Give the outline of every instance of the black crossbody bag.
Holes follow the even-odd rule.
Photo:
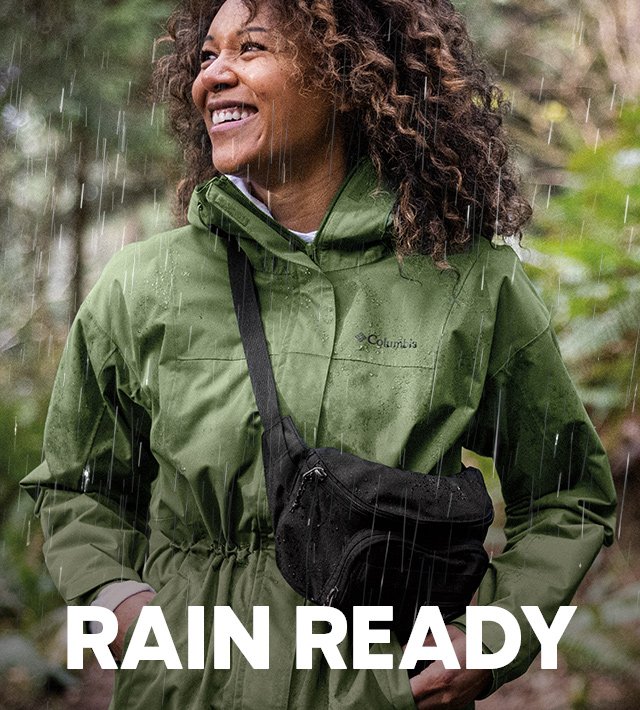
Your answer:
[[[464,613],[489,564],[483,545],[494,511],[480,471],[467,467],[455,476],[434,475],[407,471],[366,460],[334,448],[313,448],[306,445],[289,416],[282,417],[249,260],[233,238],[228,244],[228,266],[234,305],[254,393],[264,430],[262,445],[267,494],[275,532],[276,562],[284,578],[293,589],[307,599],[321,605],[332,605],[347,613],[354,605],[392,605],[395,615],[392,627],[401,643],[407,640],[421,605],[437,605],[446,622]]]

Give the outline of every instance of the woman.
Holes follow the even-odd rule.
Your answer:
[[[179,188],[182,207],[193,190],[186,226],[125,249],[112,261],[77,315],[56,381],[45,436],[46,461],[24,481],[35,492],[46,536],[45,555],[53,577],[68,603],[109,605],[120,619],[114,654],[119,658],[143,604],[160,604],[186,666],[186,606],[205,606],[206,670],[166,670],[160,662],[142,662],[136,671],[117,671],[114,708],[460,708],[524,672],[538,649],[519,607],[537,604],[549,620],[571,597],[603,542],[611,542],[614,493],[605,455],[561,361],[547,314],[510,247],[491,245],[493,235],[517,235],[530,213],[509,163],[501,126],[502,97],[477,64],[461,17],[448,1],[185,0],[169,22],[175,50],[159,62],[159,84],[168,93],[173,122],[185,149],[186,176]],[[252,264],[282,411],[290,414],[309,445],[335,446],[390,466],[441,474],[458,473],[462,446],[495,458],[507,510],[507,548],[492,564],[479,589],[479,603],[504,607],[522,623],[523,645],[516,659],[504,669],[446,671],[436,662],[410,681],[405,671],[331,670],[319,655],[310,671],[295,670],[295,607],[305,602],[285,583],[276,566],[260,449],[261,428],[229,292],[225,234],[237,239]],[[231,670],[213,669],[210,630],[214,605],[229,605],[249,628],[254,605],[270,606],[270,670],[255,670],[234,650]],[[464,616],[448,627],[457,655],[464,662]],[[482,640],[489,651],[502,647],[501,632],[488,628]],[[389,648],[396,669],[401,651],[394,637]]]

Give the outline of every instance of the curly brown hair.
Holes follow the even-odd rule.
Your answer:
[[[475,52],[463,17],[448,0],[266,0],[294,50],[302,46],[316,72],[307,80],[331,90],[338,105],[345,106],[355,135],[350,142],[350,162],[368,154],[379,176],[397,195],[394,211],[396,253],[400,256],[417,253],[429,254],[437,263],[446,263],[447,254],[464,250],[476,234],[491,240],[495,235],[521,237],[521,228],[531,215],[531,207],[520,192],[518,175],[509,157],[502,117],[508,105],[500,88],[491,82]],[[173,50],[158,60],[154,74],[156,95],[168,102],[170,122],[184,150],[185,176],[178,185],[178,212],[184,216],[193,187],[215,175],[205,126],[191,99],[191,87],[200,69],[199,53],[211,21],[225,0],[184,0],[168,20],[168,40]],[[254,16],[260,0],[242,0]]]

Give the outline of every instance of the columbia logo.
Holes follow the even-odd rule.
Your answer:
[[[367,344],[375,346],[378,348],[405,349],[410,349],[417,348],[418,346],[417,342],[411,339],[402,338],[396,339],[392,339],[374,334],[367,335],[360,331],[354,338],[364,347]]]

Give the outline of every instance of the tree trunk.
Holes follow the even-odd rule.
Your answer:
[[[76,193],[75,206],[71,218],[71,234],[73,250],[72,262],[74,266],[70,282],[70,317],[74,318],[83,298],[83,283],[85,267],[83,253],[84,234],[87,220],[87,208],[84,202],[84,193],[87,176],[86,139],[81,133],[78,143],[79,147],[75,175]]]

